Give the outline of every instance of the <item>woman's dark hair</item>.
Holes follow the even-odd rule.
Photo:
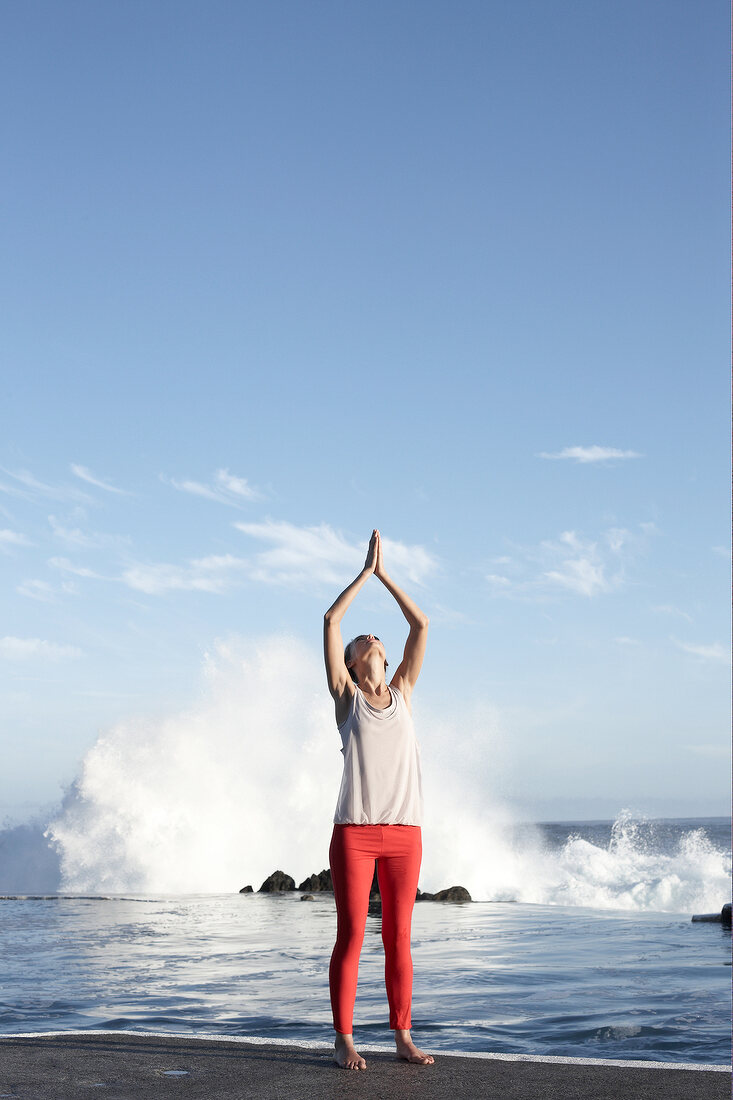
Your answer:
[[[356,684],[358,684],[358,680],[353,668],[348,667],[348,661],[351,660],[351,655],[352,647],[360,640],[365,639],[368,635],[359,635],[352,639],[346,646],[344,652],[344,661],[347,666],[347,669],[352,680]],[[384,668],[385,666],[385,674],[388,667],[388,662],[385,657]],[[373,636],[378,640],[377,636]]]

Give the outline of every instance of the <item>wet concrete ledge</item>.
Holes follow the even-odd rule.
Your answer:
[[[66,1031],[0,1036],[0,1100],[74,1100],[93,1095],[115,1100],[250,1100],[292,1100],[298,1098],[364,1097],[370,1100],[431,1100],[453,1095],[464,1099],[494,1097],[509,1100],[727,1100],[731,1094],[730,1069],[725,1066],[531,1056],[435,1052],[436,1063],[431,1066],[411,1065],[397,1059],[390,1048],[361,1046],[369,1067],[363,1072],[341,1070],[332,1062],[330,1045],[204,1035],[189,1035],[123,1031]]]

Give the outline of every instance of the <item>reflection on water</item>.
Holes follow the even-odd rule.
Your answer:
[[[539,905],[487,903],[457,904],[417,903],[413,920],[414,1028],[433,1048],[725,1063],[729,1056],[729,935],[718,925],[692,924],[688,915],[607,911]],[[335,907],[330,894],[305,904],[295,895],[216,895],[0,902],[4,930],[6,972],[0,1028],[6,1032],[83,1028],[126,1028],[324,1040],[332,1031],[327,976],[335,929]],[[379,916],[368,917],[355,1011],[358,1034],[375,1043],[389,1040]]]

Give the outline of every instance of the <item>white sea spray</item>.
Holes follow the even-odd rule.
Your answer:
[[[342,760],[320,657],[296,638],[274,637],[259,641],[232,640],[218,643],[206,658],[200,697],[195,704],[166,718],[125,720],[103,733],[85,755],[79,774],[45,833],[59,853],[63,891],[84,893],[136,891],[166,893],[229,892],[249,883],[256,889],[276,867],[300,880],[328,865],[328,848]],[[575,833],[553,849],[539,828],[517,827],[494,779],[495,762],[507,748],[498,713],[491,706],[475,706],[454,719],[426,714],[416,705],[426,802],[420,889],[432,891],[460,883],[478,900],[531,902],[620,909],[682,912],[717,911],[729,894],[730,856],[713,845],[701,829],[685,833],[671,851],[656,843],[649,825],[627,811],[619,814],[607,843],[594,843]]]

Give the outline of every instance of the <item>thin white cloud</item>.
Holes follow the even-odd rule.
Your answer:
[[[0,637],[0,658],[11,660],[22,660],[39,658],[55,660],[81,657],[82,650],[75,646],[62,645],[37,638],[21,638],[10,636]]]
[[[619,576],[608,577],[608,564],[604,559],[597,543],[579,538],[573,530],[561,533],[558,544],[548,541],[541,545],[551,555],[560,559],[555,569],[545,570],[542,575],[547,581],[588,597],[609,591],[619,583]],[[623,542],[607,532],[607,541],[612,551],[617,552]]]
[[[265,583],[291,585],[314,583],[336,585],[350,575],[356,575],[364,560],[365,548],[360,549],[326,524],[308,527],[299,527],[288,522],[268,520],[263,523],[234,523],[235,527],[250,538],[271,544],[271,548],[256,554],[252,560],[252,578]]]
[[[96,487],[115,494],[124,495],[133,495],[128,491],[114,486],[107,482],[95,477],[87,467],[72,463],[70,467],[73,473],[82,480]]]
[[[215,474],[215,482],[223,490],[236,496],[250,500],[258,499],[260,495],[252,486],[250,486],[246,479],[230,474],[228,469],[218,469]]]
[[[637,532],[620,527],[607,528],[595,539],[588,539],[571,530],[564,531],[555,540],[544,540],[535,548],[512,546],[515,552],[512,558],[494,558],[489,560],[506,562],[506,566],[501,575],[491,572],[485,575],[493,596],[520,599],[544,600],[559,589],[590,598],[618,589],[624,584],[627,564],[636,555],[645,550],[651,530],[649,524],[640,524]]]
[[[409,545],[383,537],[382,542],[385,566],[391,574],[392,572],[412,583],[423,586],[428,578],[437,568],[437,561],[429,552],[419,545]],[[359,544],[356,549],[357,554],[362,558],[364,548]]]
[[[54,536],[69,545],[80,548],[90,548],[98,545],[94,540],[92,536],[87,535],[78,528],[68,528],[63,526],[53,515],[49,515],[48,520]]]
[[[688,622],[692,623],[693,619],[688,613],[673,605],[666,604],[664,605],[656,605],[652,606],[651,610],[657,613],[670,615],[683,618]]]
[[[475,625],[475,621],[471,616],[464,612],[453,608],[447,607],[439,603],[434,603],[431,610],[431,622],[442,624],[450,628],[455,628],[470,625]]]
[[[731,653],[730,648],[719,643],[703,644],[697,644],[687,643],[674,639],[679,648],[702,661],[718,664],[723,664],[727,665],[731,663]]]
[[[252,501],[260,498],[261,494],[248,483],[246,479],[230,474],[229,469],[220,469],[215,472],[212,485],[203,484],[197,481],[170,479],[161,474],[161,480],[171,485],[178,490],[220,503],[235,507],[239,507],[245,500]]]
[[[223,555],[210,555],[203,558],[192,560],[191,565],[195,568],[213,572],[232,569],[239,569],[246,568],[248,564],[247,560],[230,554]]]
[[[8,529],[0,529],[0,547],[28,546],[33,545],[29,539],[24,535],[18,532]]]
[[[113,535],[96,532],[86,532],[77,527],[65,527],[54,515],[49,515],[48,520],[53,532],[54,537],[72,547],[82,549],[91,549],[117,547],[130,544],[129,536]]]
[[[22,582],[16,587],[16,591],[22,595],[43,602],[50,602],[54,600],[55,596],[55,590],[52,585],[43,580],[37,579],[29,579]]]
[[[634,537],[631,532],[623,528],[611,528],[604,532],[603,537],[609,548],[615,554],[619,554],[632,541]]]
[[[85,578],[104,580],[108,578],[86,567],[77,566],[68,559],[60,557],[53,557],[49,559],[48,564],[55,568],[68,573]]]
[[[489,583],[497,587],[502,588],[511,587],[512,581],[508,578],[500,575],[492,574],[487,574],[486,579]]]
[[[619,636],[614,639],[617,644],[625,646],[637,646],[641,644],[639,640],[626,636]]]
[[[166,479],[161,475],[162,480],[168,480],[168,483],[178,490],[209,499],[222,503],[232,503],[232,501],[224,498],[221,493],[210,487],[197,482],[188,480],[184,481],[179,481],[175,479]]]
[[[312,584],[337,585],[356,575],[365,558],[366,542],[353,543],[324,523],[317,526],[299,527],[288,522],[268,520],[263,523],[234,523],[235,527],[250,538],[271,544],[271,548],[261,552],[252,559],[250,577],[265,583],[300,586]],[[422,546],[410,545],[383,538],[385,565],[388,571],[414,584],[423,585],[438,563]]]
[[[41,580],[27,580],[20,583],[15,590],[22,596],[27,596],[31,599],[38,599],[43,603],[52,603],[57,595],[77,595],[77,587],[74,581],[63,581],[57,586]]]
[[[731,548],[728,546],[720,545],[716,545],[711,547],[712,551],[717,555],[722,557],[729,562],[731,559]]]
[[[547,580],[585,596],[593,596],[610,590],[611,585],[604,572],[604,567],[602,563],[595,563],[587,558],[567,559],[563,564],[561,569],[548,571],[543,574]]]
[[[263,523],[234,523],[234,527],[250,538],[271,544],[269,548],[245,558],[229,554],[203,556],[181,565],[170,563],[136,563],[125,570],[120,578],[127,586],[151,595],[158,595],[177,590],[203,591],[220,594],[246,581],[311,589],[316,585],[342,586],[359,571],[364,562],[366,543],[351,543],[327,525],[299,527],[289,523],[269,520]],[[436,567],[434,559],[424,548],[384,539],[385,561],[390,572],[420,586]]]
[[[46,498],[62,501],[68,501],[90,503],[91,499],[87,494],[73,486],[54,486],[41,482],[27,470],[13,471],[2,468],[2,472],[18,484],[10,484],[0,483],[0,491],[33,502]]]
[[[536,456],[545,459],[569,459],[581,463],[590,463],[605,462],[618,459],[630,459],[644,457],[640,453],[630,450],[624,450],[596,445],[590,446],[575,446],[565,447],[561,451],[552,453],[542,452]]]
[[[246,569],[248,565],[246,559],[237,558],[232,555],[221,555],[192,560],[185,567],[167,563],[149,564],[139,564],[126,569],[120,579],[129,587],[154,596],[177,590],[202,591],[219,594],[225,592],[237,583],[236,573]]]

